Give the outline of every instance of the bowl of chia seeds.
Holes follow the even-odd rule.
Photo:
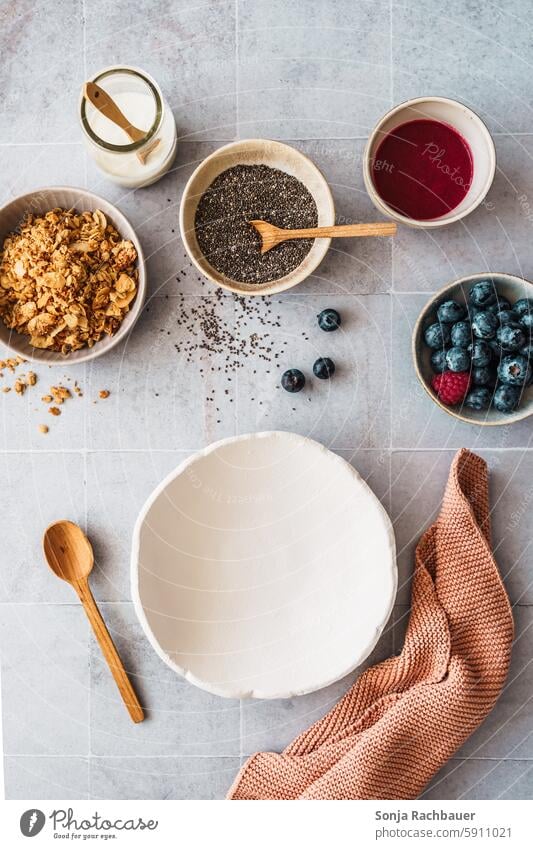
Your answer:
[[[222,147],[205,159],[193,173],[184,190],[180,208],[180,228],[182,240],[189,257],[202,274],[216,284],[239,294],[256,295],[273,294],[291,288],[313,273],[326,254],[331,240],[324,238],[287,241],[262,255],[260,237],[249,221],[259,218],[285,229],[334,225],[335,221],[334,203],[330,189],[324,177],[311,160],[291,146],[276,141],[253,139],[235,142]]]

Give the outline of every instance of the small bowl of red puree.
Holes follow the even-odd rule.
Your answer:
[[[411,100],[397,106],[382,118],[372,133],[366,147],[364,159],[364,179],[367,190],[376,207],[384,214],[404,224],[422,228],[436,228],[462,219],[480,205],[488,193],[494,177],[496,162],[494,143],[485,124],[471,109],[456,101],[440,97],[429,97]]]

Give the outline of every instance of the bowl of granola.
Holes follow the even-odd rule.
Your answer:
[[[146,276],[142,249],[131,224],[115,206],[99,196],[79,188],[57,187],[38,190],[14,199],[0,209],[0,342],[23,358],[48,363],[80,363],[104,354],[128,334],[142,311],[146,290]]]

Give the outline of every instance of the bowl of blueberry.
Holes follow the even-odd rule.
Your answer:
[[[440,290],[425,307],[418,319],[413,334],[412,350],[417,376],[433,401],[449,414],[468,423],[491,426],[508,424],[533,414],[533,283],[508,274],[490,273],[464,277]]]

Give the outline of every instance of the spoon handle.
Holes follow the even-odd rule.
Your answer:
[[[86,98],[106,117],[118,126],[128,135],[132,142],[137,142],[144,138],[146,134],[143,131],[131,124],[121,111],[113,99],[99,86],[95,83],[91,82],[86,82],[84,88],[84,93]]]
[[[132,720],[137,723],[144,719],[144,713],[125,670],[116,648],[94,599],[87,580],[79,581],[74,585],[108,665]]]
[[[312,228],[289,230],[282,231],[285,240],[300,238],[329,237],[335,238],[352,237],[379,236],[392,236],[396,234],[397,227],[395,223],[391,222],[379,222],[375,223],[362,223],[347,225],[337,225]]]

